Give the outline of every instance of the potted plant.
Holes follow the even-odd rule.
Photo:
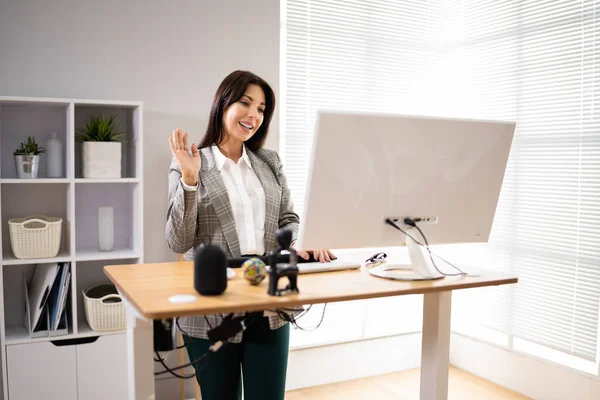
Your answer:
[[[84,129],[76,131],[76,141],[82,143],[83,178],[121,178],[121,140],[125,133],[120,131],[122,126],[116,121],[117,112],[108,117],[103,115],[95,116],[88,116]]]
[[[17,177],[21,179],[32,179],[38,177],[39,161],[40,156],[39,155],[46,152],[45,148],[38,145],[34,137],[28,136],[27,141],[25,142],[21,142],[19,148],[16,149],[13,154],[14,155]]]

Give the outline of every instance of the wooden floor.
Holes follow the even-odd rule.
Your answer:
[[[420,373],[419,368],[411,370],[319,386],[286,392],[285,400],[307,400],[311,399],[326,400],[373,400],[388,399],[419,400]],[[524,400],[528,398],[454,367],[450,367],[448,400]]]

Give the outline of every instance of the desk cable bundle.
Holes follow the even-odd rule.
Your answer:
[[[263,312],[251,312],[243,316],[233,317],[233,313],[225,316],[222,323],[218,326],[209,330],[208,335],[209,339],[212,343],[207,352],[200,357],[183,365],[171,368],[166,365],[165,359],[161,357],[158,350],[155,350],[156,358],[154,358],[154,362],[160,362],[165,369],[154,373],[155,376],[162,375],[168,373],[180,379],[190,379],[196,377],[195,373],[183,375],[175,371],[191,366],[195,366],[196,371],[205,368],[212,353],[216,353],[219,349],[228,344],[228,339],[234,336],[239,332],[245,330],[251,325],[263,317]],[[304,328],[299,325],[297,321],[308,313],[312,307],[312,303],[308,308],[303,310],[287,308],[272,310],[266,310],[264,314],[271,313],[275,314],[284,320],[290,323],[296,328],[305,331],[311,331],[319,328],[324,319],[325,312],[327,304],[325,303],[320,320],[316,327],[309,329]],[[175,318],[175,324],[185,337],[190,337],[179,325],[178,318]],[[172,350],[183,348],[185,345],[172,347]],[[298,311],[302,312],[298,315],[293,315],[293,313]],[[168,320],[160,323],[168,323]],[[287,313],[292,311],[292,315]]]
[[[323,309],[321,317],[316,327],[308,329],[299,325],[297,321],[304,316],[309,312],[313,305],[314,304],[309,305],[307,309],[302,310],[285,308],[273,310],[265,310],[265,316],[271,313],[275,314],[284,320],[290,323],[297,329],[304,331],[313,331],[319,328],[323,322],[326,309],[328,303],[324,303]],[[293,312],[301,311],[299,315],[294,315]],[[289,314],[290,311],[292,314]]]
[[[195,366],[196,370],[200,370],[206,366],[211,354],[215,353],[228,343],[228,339],[234,336],[240,331],[245,330],[263,316],[261,312],[252,312],[243,316],[235,317],[231,314],[227,315],[220,325],[208,331],[208,335],[209,339],[212,343],[207,352],[200,357],[186,364],[171,368],[166,365],[165,361],[160,355],[158,350],[154,350],[157,357],[153,360],[160,363],[166,369],[153,373],[156,376],[168,373],[180,379],[190,379],[195,377],[196,373],[185,375],[180,374],[174,371],[191,366]],[[179,326],[178,318],[175,318],[175,322],[178,328],[186,338],[190,336]],[[173,349],[182,349],[185,345],[173,347]]]

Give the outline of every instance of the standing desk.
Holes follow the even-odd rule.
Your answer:
[[[451,277],[430,281],[410,282],[396,281],[374,277],[363,270],[353,270],[308,274],[298,276],[298,286],[300,293],[281,297],[268,296],[267,291],[268,277],[259,286],[251,286],[243,278],[241,269],[236,269],[236,276],[229,281],[226,291],[221,296],[199,296],[193,288],[193,262],[173,262],[169,263],[138,264],[105,266],[105,273],[118,289],[126,306],[127,326],[129,399],[144,400],[154,400],[153,320],[188,315],[257,311],[314,304],[414,294],[424,294],[420,391],[420,400],[446,400],[448,388],[451,300],[452,290],[518,283],[515,275],[496,272],[486,272],[477,277]],[[169,297],[176,294],[192,294],[198,296],[195,302],[184,304],[174,304],[169,301]]]

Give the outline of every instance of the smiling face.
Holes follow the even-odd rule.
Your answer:
[[[263,121],[265,109],[265,96],[264,92],[260,86],[251,83],[246,89],[243,96],[228,107],[223,114],[224,140],[226,142],[232,141],[242,143],[248,140],[257,132]]]

